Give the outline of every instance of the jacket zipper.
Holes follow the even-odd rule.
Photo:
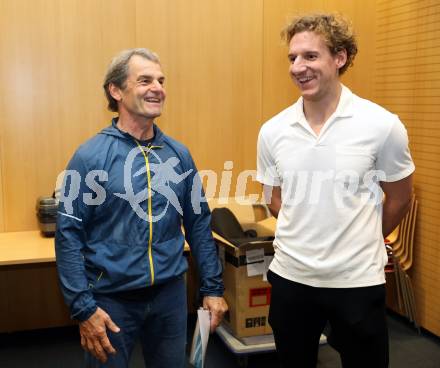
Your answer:
[[[154,148],[161,148],[161,146],[154,146],[148,145],[148,151],[146,152],[141,144],[136,140],[135,141],[137,145],[141,151],[144,157],[146,169],[147,176],[148,198],[148,214],[149,230],[148,253],[149,258],[150,270],[151,285],[153,285],[155,280],[155,276],[153,260],[152,249],[153,232],[152,209],[152,202],[151,183],[151,179],[150,166],[148,156],[149,151]]]

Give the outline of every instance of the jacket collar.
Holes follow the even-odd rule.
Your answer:
[[[154,136],[152,141],[151,144],[155,146],[160,146],[164,143],[165,135],[154,122],[153,125]],[[112,120],[112,130],[118,133],[116,134],[120,136],[131,140],[133,139],[138,140],[128,133],[121,130],[117,127],[118,117],[114,117]]]

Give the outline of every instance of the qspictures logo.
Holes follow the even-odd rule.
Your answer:
[[[141,203],[158,193],[162,195],[166,198],[166,204],[160,213],[152,217],[153,222],[159,221],[165,214],[170,204],[174,207],[179,214],[183,217],[183,212],[178,197],[171,187],[169,183],[179,184],[194,171],[191,169],[179,175],[175,169],[180,163],[179,159],[175,157],[168,158],[165,162],[152,150],[144,147],[145,152],[155,157],[157,163],[153,163],[149,164],[150,174],[145,166],[133,174],[133,178],[144,174],[151,178],[150,188],[148,186],[137,193],[134,192],[131,173],[134,161],[137,155],[142,153],[136,148],[132,149],[128,155],[124,165],[124,185],[125,193],[114,193],[114,195],[129,202],[131,207],[140,218],[147,219],[147,212],[141,207]]]
[[[100,206],[112,196],[129,203],[133,211],[143,220],[150,221],[146,204],[148,200],[154,201],[157,195],[163,196],[166,200],[159,213],[152,215],[151,221],[157,222],[166,214],[171,206],[183,217],[182,201],[189,198],[179,198],[175,190],[180,185],[189,186],[191,206],[195,214],[201,214],[201,203],[215,197],[224,198],[233,196],[239,204],[271,203],[271,193],[267,193],[263,196],[256,194],[246,195],[248,182],[256,180],[257,174],[256,170],[244,170],[238,174],[234,193],[232,186],[232,177],[233,161],[225,161],[223,171],[219,177],[214,170],[203,170],[196,174],[193,169],[183,171],[179,157],[168,157],[165,161],[152,149],[144,147],[143,152],[137,148],[133,148],[128,154],[124,163],[120,188],[118,192],[110,193],[105,184],[109,179],[109,173],[104,170],[90,170],[83,178],[77,170],[66,170],[59,174],[56,187],[61,187],[59,196],[65,210],[59,214],[83,221],[74,210],[74,201],[81,201],[87,206]],[[338,172],[334,170],[320,171],[306,171],[280,173],[281,180],[282,201],[284,206],[298,206],[303,204],[318,205],[324,201],[332,201],[337,209],[348,206],[350,201],[360,201],[367,205],[379,205],[384,197],[380,187],[380,181],[385,181],[386,177],[384,171],[372,170],[367,172],[361,178],[356,171],[345,170]],[[133,167],[138,155],[144,155],[144,151],[150,158],[149,170],[145,165],[133,173]],[[269,187],[273,181],[271,174],[277,168],[269,168],[262,179]],[[143,186],[134,186],[134,179],[144,175]],[[202,181],[205,185],[206,193],[203,189]]]

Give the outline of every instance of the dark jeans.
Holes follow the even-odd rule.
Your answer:
[[[129,360],[135,343],[139,339],[141,343],[145,364],[149,368],[185,368],[185,357],[187,310],[185,285],[183,276],[164,285],[159,285],[146,301],[134,301],[106,295],[95,295],[98,306],[108,313],[111,318],[121,329],[119,333],[108,332],[109,338],[117,353],[113,355],[109,355],[106,364],[101,363],[89,353],[85,354],[86,367],[127,368],[129,364]]]
[[[355,288],[321,288],[308,286],[285,279],[269,270],[268,279],[272,286],[271,302],[269,316],[269,322],[273,330],[277,351],[282,367],[294,368],[315,368],[317,364],[317,359],[320,336],[327,322],[331,324],[332,334],[332,339],[336,348],[340,354],[342,362],[344,368],[388,368],[388,333],[385,312],[385,285]]]

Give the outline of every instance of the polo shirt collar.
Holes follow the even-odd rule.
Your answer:
[[[350,89],[343,85],[341,85],[342,87],[341,95],[336,110],[332,115],[332,119],[339,118],[349,117],[353,116],[353,94]],[[303,104],[303,97],[301,96],[295,104],[293,111],[293,117],[291,121],[291,125],[299,124],[305,126],[309,125],[307,121],[304,113]]]

